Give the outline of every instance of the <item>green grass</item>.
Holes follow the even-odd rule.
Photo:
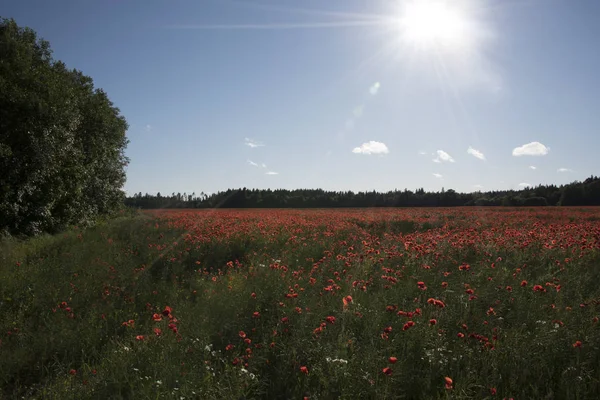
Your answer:
[[[427,210],[432,218],[359,220],[342,212],[327,216],[309,211],[294,217],[283,211],[271,218],[253,211],[155,219],[149,216],[122,217],[82,231],[75,228],[60,235],[35,238],[28,241],[6,240],[0,243],[0,398],[63,399],[197,398],[206,399],[294,398],[455,399],[508,398],[588,399],[600,397],[600,330],[593,318],[598,316],[600,257],[598,249],[582,249],[578,246],[544,248],[546,238],[574,237],[568,221],[556,218],[552,229],[533,216],[522,222],[518,216],[491,218],[476,231],[469,222],[478,216]],[[491,227],[536,233],[530,245],[522,248],[507,239],[506,231],[491,232]],[[587,213],[573,215],[577,224],[596,224]],[[422,312],[410,318],[396,315],[399,310],[413,312],[418,308]],[[442,299],[445,309],[427,303],[428,298]],[[453,378],[453,389],[444,388],[444,376]],[[341,298],[351,294],[353,302],[345,309]],[[416,325],[403,332],[403,325],[411,319]],[[173,308],[169,317],[160,314],[167,306]],[[544,286],[544,294],[531,289],[537,284]],[[239,332],[244,331],[252,343],[245,343]],[[393,327],[387,338],[382,338],[385,327]],[[420,290],[416,282],[424,281],[428,289]],[[313,332],[323,323],[327,324],[319,335]],[[393,368],[390,377],[381,372],[386,367]],[[390,355],[399,359],[394,365],[387,362]],[[475,299],[469,299],[468,288],[474,289]],[[584,236],[590,225],[576,231]],[[328,316],[335,316],[335,323],[325,322]],[[161,321],[152,320],[155,312],[161,315]],[[466,262],[470,270],[458,270]],[[572,347],[579,340],[582,348]]]

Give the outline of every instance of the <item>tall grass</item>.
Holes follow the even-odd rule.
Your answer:
[[[473,210],[381,210],[367,218],[358,210],[334,211],[264,211],[178,212],[119,218],[85,230],[74,228],[60,235],[0,243],[0,397],[41,399],[174,398],[180,399],[303,398],[443,399],[517,398],[600,399],[600,334],[599,317],[600,242],[599,209],[580,211],[491,211],[484,216]]]

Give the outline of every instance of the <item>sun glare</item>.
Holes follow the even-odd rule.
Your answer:
[[[400,9],[397,21],[401,39],[410,45],[423,50],[428,50],[433,48],[442,49],[453,49],[466,46],[470,40],[469,23],[469,18],[465,10],[460,8],[455,2],[440,0],[415,0],[405,2]]]

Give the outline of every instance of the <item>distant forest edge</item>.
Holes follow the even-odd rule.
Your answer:
[[[169,196],[163,196],[160,192],[155,195],[138,193],[125,199],[125,204],[131,207],[145,209],[178,208],[312,208],[363,207],[444,207],[469,206],[600,206],[600,177],[591,176],[582,182],[575,182],[564,185],[540,185],[519,190],[511,190],[465,193],[459,193],[451,189],[434,192],[425,192],[422,188],[415,191],[405,190],[401,191],[397,190],[384,193],[375,192],[327,191],[319,189],[276,190],[246,189],[231,189],[210,195],[200,194],[174,193]]]

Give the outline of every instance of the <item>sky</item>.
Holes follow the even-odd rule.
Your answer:
[[[230,188],[321,188],[326,190],[381,191],[424,188],[435,192],[443,188],[466,192],[479,190],[514,189],[541,184],[563,184],[600,174],[600,47],[596,41],[600,34],[600,3],[596,0],[476,0],[212,0],[144,1],[22,0],[3,3],[0,16],[14,18],[19,25],[30,27],[51,44],[55,58],[93,78],[96,87],[103,88],[130,124],[126,193],[212,193]]]

